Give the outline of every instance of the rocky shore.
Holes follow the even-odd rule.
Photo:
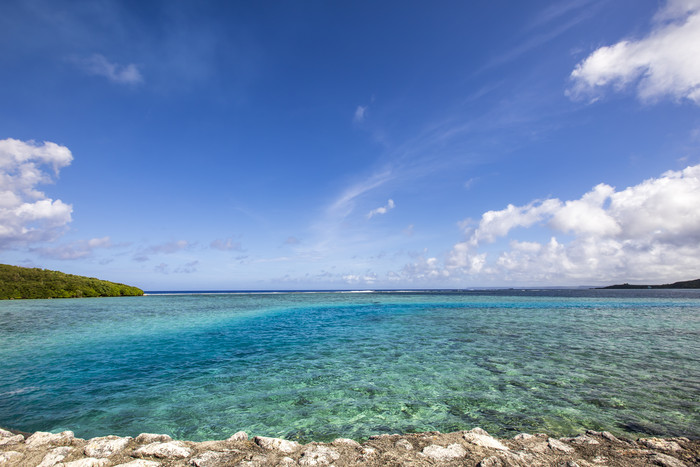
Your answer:
[[[172,466],[208,467],[231,466],[437,466],[477,466],[488,467],[511,466],[659,466],[674,467],[700,465],[700,441],[683,438],[643,438],[635,440],[618,438],[607,432],[588,431],[575,437],[554,439],[544,434],[520,434],[511,439],[496,439],[480,428],[450,433],[429,432],[412,434],[372,436],[365,444],[342,438],[329,443],[310,443],[303,445],[294,441],[257,436],[250,440],[246,432],[239,432],[225,440],[200,442],[174,441],[169,435],[143,433],[135,438],[111,436],[99,437],[87,440],[76,438],[70,430],[59,433],[36,432],[30,435],[0,429],[0,466],[23,467],[149,467]]]

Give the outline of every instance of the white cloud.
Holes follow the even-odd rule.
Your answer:
[[[619,191],[606,184],[599,184],[579,199],[562,202],[556,198],[532,202],[523,206],[508,205],[504,210],[484,212],[476,228],[466,231],[466,239],[454,245],[443,266],[429,260],[421,260],[403,271],[408,277],[436,277],[444,270],[450,272],[451,277],[466,277],[483,282],[559,284],[604,283],[616,280],[631,281],[670,281],[695,278],[700,276],[700,198],[700,164],[678,171],[671,171]],[[547,242],[519,241],[515,227],[529,228],[548,228],[553,234]],[[510,238],[509,248],[494,253],[483,251],[483,247],[500,238]],[[556,234],[566,234],[565,241],[556,238]]]
[[[48,165],[54,176],[58,175],[60,169],[70,164],[72,160],[72,155],[69,149],[51,142],[37,143],[30,141],[26,142],[14,139],[0,140],[0,249],[20,244],[28,244],[57,238],[71,220],[72,206],[61,201],[48,198],[45,194],[37,189],[38,185],[54,182],[51,174],[44,170]]]
[[[226,239],[216,239],[210,244],[211,248],[223,251],[230,251],[234,250],[237,251],[242,251],[242,246],[240,242],[236,242],[231,237]]]
[[[389,199],[386,205],[372,210],[367,214],[367,218],[370,219],[375,215],[379,215],[386,214],[387,212],[395,207],[395,202],[391,199]]]
[[[566,93],[573,98],[590,97],[594,100],[598,97],[601,88],[612,86],[618,90],[635,86],[639,98],[646,102],[668,96],[676,100],[689,99],[700,106],[700,53],[700,0],[671,0],[655,17],[656,22],[652,31],[644,38],[637,40],[624,40],[610,46],[601,47],[577,65],[571,74],[572,86]]]
[[[354,116],[353,120],[358,123],[362,123],[365,119],[365,115],[368,108],[369,107],[365,106],[358,105],[354,114]]]
[[[102,55],[98,54],[94,54],[88,58],[78,59],[76,61],[86,72],[93,75],[106,77],[109,81],[120,84],[126,84],[133,85],[143,83],[143,77],[135,64],[130,64],[123,66],[109,61]]]
[[[144,262],[149,260],[151,255],[172,254],[187,249],[193,245],[185,240],[179,240],[156,245],[152,245],[143,249],[136,254],[133,259],[138,262]],[[162,272],[167,269],[167,264],[165,268],[160,268]]]
[[[100,238],[95,238],[88,240],[81,240],[69,244],[52,247],[44,247],[31,249],[45,257],[62,260],[70,260],[79,259],[91,256],[94,250],[100,248],[111,248],[113,245],[109,237],[104,237]]]

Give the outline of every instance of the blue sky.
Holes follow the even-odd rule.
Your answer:
[[[0,8],[0,262],[106,278],[151,289],[338,289],[506,286],[594,285],[621,281],[662,282],[700,278],[700,1],[588,0],[513,2],[246,2],[6,0]]]

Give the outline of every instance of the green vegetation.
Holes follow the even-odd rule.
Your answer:
[[[676,282],[671,284],[655,285],[634,285],[626,283],[624,284],[614,285],[606,287],[602,287],[602,289],[696,289],[700,288],[700,278],[695,280]]]
[[[29,268],[0,264],[0,299],[29,299],[62,298],[101,297],[128,296],[136,296],[143,295],[143,289],[97,279],[37,268]]]

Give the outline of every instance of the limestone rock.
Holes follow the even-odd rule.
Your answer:
[[[601,436],[609,441],[617,443],[623,443],[623,441],[622,441],[616,437],[611,433],[607,431],[603,431],[601,434]]]
[[[340,458],[340,454],[336,451],[324,445],[312,445],[305,449],[298,463],[303,466],[323,466],[328,465]]]
[[[38,467],[50,467],[55,465],[63,460],[74,448],[67,446],[63,447],[58,447],[53,449],[45,455],[41,463],[36,466]]]
[[[563,442],[553,438],[549,438],[547,442],[548,442],[548,444],[551,449],[561,451],[568,454],[573,452],[576,450],[570,446],[569,446]]]
[[[13,436],[5,437],[0,437],[0,446],[18,444],[24,441],[24,437],[21,435],[12,435],[11,433],[9,434]]]
[[[98,437],[90,439],[84,449],[84,453],[89,457],[102,458],[110,457],[112,455],[123,451],[132,439],[131,437],[106,436],[104,437]]]
[[[413,445],[407,440],[402,438],[397,441],[394,445],[395,445],[395,447],[409,451],[413,450]]]
[[[285,456],[281,459],[277,465],[277,467],[289,467],[298,466],[297,462],[293,459]]]
[[[639,442],[643,445],[652,449],[662,450],[667,451],[679,451],[684,450],[678,443],[674,441],[657,438],[647,438],[645,439],[640,439]]]
[[[337,438],[331,443],[334,445],[338,446],[343,445],[356,448],[360,448],[362,446],[356,441],[351,439],[345,438]]]
[[[225,451],[206,451],[198,455],[190,460],[190,464],[196,467],[220,467],[231,465],[235,460],[239,460],[243,455],[243,451],[233,450],[227,450]]]
[[[660,465],[664,467],[686,467],[686,464],[679,460],[671,456],[664,454],[660,453],[656,453],[651,459],[655,464]]]
[[[579,436],[571,438],[561,438],[560,441],[570,442],[571,443],[581,445],[595,445],[600,444],[599,441],[592,437],[585,434],[578,435]]]
[[[193,452],[180,441],[164,442],[160,442],[152,443],[144,446],[136,450],[133,454],[138,457],[144,457],[148,456],[171,459],[172,458],[184,458],[189,457]]]
[[[73,431],[65,431],[57,434],[46,432],[36,432],[28,438],[25,443],[28,448],[33,448],[47,444],[54,445],[70,445],[75,438]]]
[[[139,459],[127,463],[119,464],[113,467],[159,467],[161,466],[160,462],[141,459]]]
[[[57,467],[105,467],[110,464],[109,460],[104,458],[100,459],[89,457],[57,465]]]
[[[465,449],[460,444],[451,444],[446,447],[435,445],[430,445],[424,448],[422,452],[423,455],[439,462],[443,462],[465,457],[467,453]]]
[[[230,437],[229,436],[228,441],[247,441],[249,438],[246,432],[242,431],[238,431]]]
[[[512,439],[519,441],[528,441],[536,439],[536,436],[526,433],[521,433],[517,435]]]
[[[257,436],[254,438],[254,442],[260,446],[266,449],[273,450],[278,450],[285,453],[291,453],[295,451],[301,447],[299,443],[292,441],[276,438]]]
[[[0,452],[0,465],[11,464],[9,463],[17,462],[23,457],[22,453],[14,451],[7,451],[5,452]]]
[[[147,444],[159,442],[169,442],[173,440],[169,435],[165,434],[141,433],[136,437],[135,441],[139,444]]]
[[[11,432],[0,428],[0,438],[4,438],[13,436],[15,435]]]
[[[468,442],[475,445],[498,450],[509,451],[509,448],[496,439],[492,437],[484,430],[480,428],[475,428],[463,434],[463,438]]]

